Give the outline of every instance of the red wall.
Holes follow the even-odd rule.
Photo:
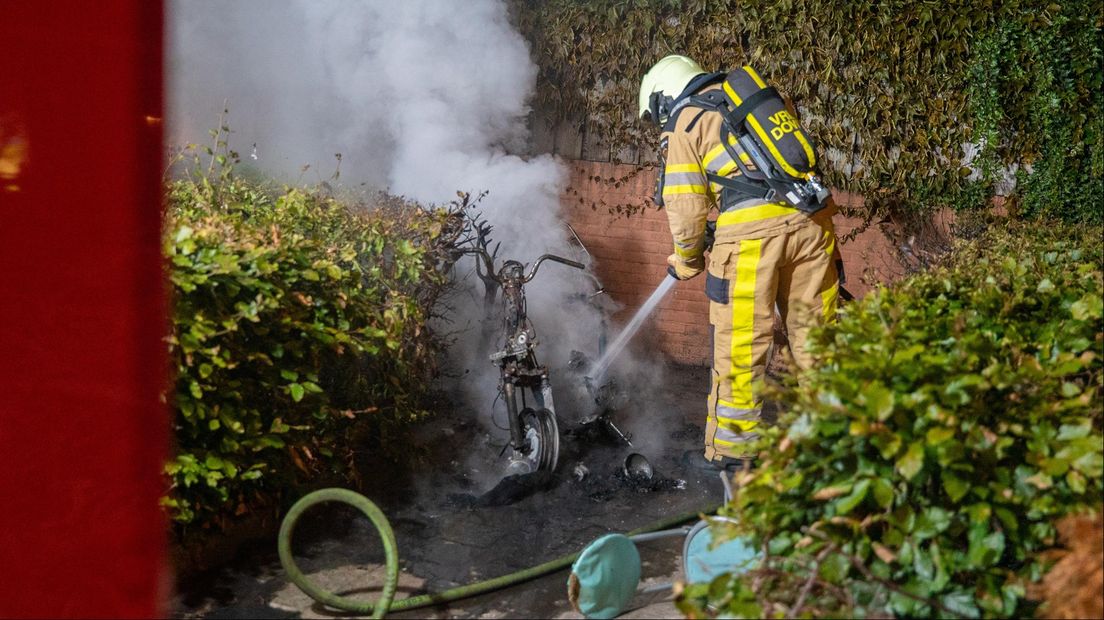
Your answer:
[[[665,212],[652,206],[650,199],[654,189],[655,174],[649,170],[634,174],[635,167],[604,162],[570,161],[569,187],[563,199],[565,216],[594,258],[596,271],[612,299],[624,307],[614,318],[623,325],[647,298],[665,275],[667,257],[673,249]],[[665,300],[637,338],[637,345],[655,345],[672,360],[685,364],[710,365],[712,353],[709,349],[708,302],[704,294],[704,278],[678,283],[674,293]],[[862,231],[840,245],[848,276],[847,289],[858,297],[869,291],[873,283],[894,281],[904,275],[908,269],[899,261],[895,244],[878,225],[861,228],[861,220],[836,215],[837,236],[844,238],[857,229]],[[861,198],[839,193],[835,197],[839,204],[861,205]],[[617,212],[626,207],[636,207],[636,213],[630,217]]]
[[[38,616],[150,617],[163,613],[165,525],[157,501],[163,491],[160,470],[167,452],[168,412],[159,399],[165,384],[165,332],[160,235],[161,2],[154,0],[0,1],[0,440],[0,617]]]

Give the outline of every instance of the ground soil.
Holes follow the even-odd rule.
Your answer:
[[[606,533],[628,531],[674,515],[708,509],[722,501],[722,485],[716,473],[697,470],[682,463],[683,451],[701,446],[709,371],[698,367],[655,368],[650,375],[624,380],[628,406],[614,416],[636,415],[638,420],[621,420],[621,425],[650,435],[632,448],[603,433],[579,431],[569,420],[562,420],[563,442],[557,475],[538,484],[511,481],[497,486],[505,460],[498,456],[506,434],[493,428],[485,416],[461,407],[441,412],[424,426],[415,438],[430,456],[413,471],[389,471],[384,465],[373,477],[394,482],[382,485],[372,497],[388,516],[396,534],[402,571],[398,598],[499,576],[581,550],[587,543]],[[276,557],[274,540],[267,539],[242,549],[233,563],[179,583],[171,614],[186,618],[275,618],[344,616],[316,604],[287,581]],[[322,506],[306,516],[297,532],[295,550],[302,569],[324,587],[372,600],[382,580],[382,549],[372,524],[347,508]],[[441,607],[399,614],[392,617],[476,618],[481,617],[580,617],[566,601],[567,570],[512,588]],[[682,538],[640,544],[645,585],[679,579]],[[666,593],[637,596],[628,617],[679,617]],[[625,457],[634,451],[646,455],[656,472],[651,482],[628,480],[620,469]],[[663,390],[654,389],[655,371],[662,376]]]

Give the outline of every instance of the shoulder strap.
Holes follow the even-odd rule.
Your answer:
[[[728,120],[736,126],[742,126],[749,114],[765,100],[772,97],[780,97],[779,93],[774,87],[768,86],[757,91],[744,100],[733,110],[726,114]]]
[[[706,109],[716,109],[715,106],[708,107],[697,104],[695,100],[703,97],[696,92],[709,85],[722,82],[728,74],[720,72],[699,75],[690,82],[684,90],[675,100],[670,113],[668,115],[668,121],[664,124],[663,131],[673,131],[679,114],[685,107],[706,107]],[[712,95],[713,91],[708,94]]]
[[[688,97],[693,95],[706,86],[716,83],[719,83],[726,79],[728,74],[721,72],[709,73],[699,75],[691,80],[677,99]]]
[[[713,90],[698,94],[687,97],[685,105],[689,105],[713,111],[723,111],[727,106],[726,98],[721,90]]]
[[[676,106],[669,114],[667,122],[663,125],[662,132],[673,132],[680,114],[687,106],[684,102]]]

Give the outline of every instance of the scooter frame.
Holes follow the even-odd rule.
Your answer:
[[[477,256],[477,273],[484,282],[501,289],[504,308],[503,317],[503,333],[506,343],[489,357],[500,369],[499,392],[507,407],[512,455],[509,473],[531,473],[535,471],[554,471],[558,463],[559,433],[548,368],[537,360],[536,348],[539,343],[535,329],[528,318],[524,285],[533,280],[543,262],[552,261],[582,270],[586,267],[581,263],[551,254],[541,255],[529,268],[515,260],[506,260],[496,272],[493,268],[494,259],[483,247],[466,249],[463,253]],[[527,395],[531,396],[534,407],[529,407]]]

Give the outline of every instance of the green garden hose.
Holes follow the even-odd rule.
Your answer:
[[[280,561],[291,582],[316,601],[334,609],[363,614],[371,614],[373,618],[381,618],[389,611],[401,612],[442,604],[475,596],[521,583],[568,567],[576,560],[578,553],[568,555],[519,571],[495,578],[449,589],[438,593],[431,593],[393,601],[399,574],[396,540],[390,524],[378,507],[364,496],[346,489],[330,488],[309,493],[294,504],[282,522],[278,537],[278,550]],[[331,501],[343,503],[356,507],[369,518],[380,533],[385,551],[386,577],[380,597],[375,601],[360,601],[347,598],[321,588],[309,580],[295,563],[291,549],[291,538],[296,524],[306,510],[318,504]],[[665,519],[628,533],[629,536],[671,528],[697,518],[702,514],[712,514],[719,508],[719,504],[701,512],[688,513]]]
[[[398,581],[398,564],[396,540],[389,522],[376,505],[361,494],[342,488],[328,488],[309,493],[294,504],[282,522],[278,535],[278,553],[283,567],[294,584],[316,601],[333,608],[372,615],[373,618],[382,618],[391,605]],[[291,549],[291,538],[295,525],[306,510],[315,504],[334,501],[351,505],[359,510],[372,521],[381,536],[385,553],[386,574],[384,586],[379,599],[373,603],[356,601],[318,587],[306,577],[295,563]]]

